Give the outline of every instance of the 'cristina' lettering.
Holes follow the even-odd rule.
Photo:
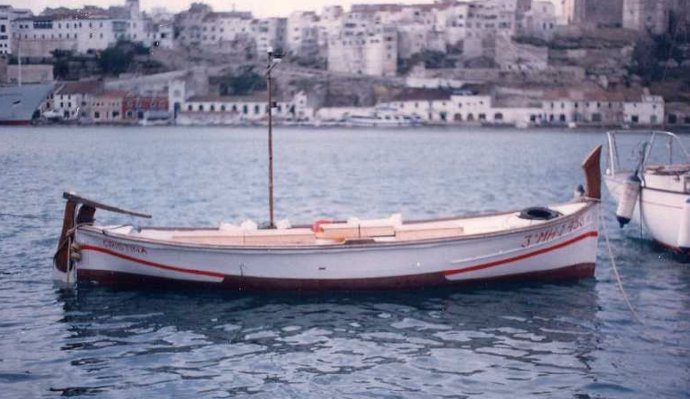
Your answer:
[[[132,253],[137,254],[146,254],[147,252],[144,247],[128,244],[119,243],[111,240],[103,240],[104,247],[113,250],[120,252]]]

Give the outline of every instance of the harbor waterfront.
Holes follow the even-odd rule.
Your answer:
[[[114,397],[258,395],[262,397],[388,396],[405,397],[458,396],[641,397],[686,397],[690,387],[690,269],[667,252],[658,251],[633,228],[618,230],[610,194],[604,193],[605,224],[627,292],[644,325],[635,321],[619,291],[601,238],[595,278],[567,284],[511,284],[452,289],[359,294],[261,295],[241,293],[112,290],[83,285],[75,292],[58,291],[51,280],[51,262],[61,221],[62,191],[69,190],[154,214],[154,225],[209,225],[267,220],[265,130],[261,128],[8,128],[0,132],[0,184],[3,188],[0,237],[0,290],[4,318],[0,324],[0,388],[9,397],[84,395]],[[289,218],[293,224],[310,223],[320,218],[387,217],[392,211],[413,219],[521,208],[569,200],[563,196],[584,181],[579,166],[585,153],[606,139],[602,131],[425,128],[394,130],[280,128],[274,134],[276,219]],[[98,222],[141,224],[140,220],[102,213]]]

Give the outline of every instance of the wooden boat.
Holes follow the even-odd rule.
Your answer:
[[[482,280],[507,279],[554,279],[591,277],[594,273],[597,248],[599,201],[599,146],[586,160],[587,184],[584,195],[564,204],[482,216],[410,222],[402,222],[400,215],[378,220],[352,220],[337,222],[318,222],[311,226],[262,229],[251,226],[220,226],[216,228],[148,228],[136,229],[131,226],[96,225],[93,221],[96,208],[144,217],[148,215],[105,205],[65,192],[66,203],[63,229],[55,259],[55,277],[62,282],[89,281],[110,285],[133,284],[201,283],[237,289],[296,290],[327,289],[370,289],[437,286]]]
[[[655,131],[608,131],[608,161],[604,178],[606,186],[617,202],[617,217],[621,227],[632,221],[642,225],[654,240],[671,249],[686,253],[690,248],[690,156],[677,136],[671,132]]]
[[[216,228],[167,228],[96,225],[94,216],[97,209],[144,217],[149,215],[103,204],[71,193],[64,193],[66,202],[62,232],[54,259],[55,279],[68,284],[78,281],[92,281],[102,284],[157,284],[184,283],[223,286],[231,289],[282,290],[390,289],[394,288],[438,286],[495,279],[549,279],[591,277],[594,273],[597,249],[600,184],[599,162],[601,146],[595,148],[585,161],[586,190],[570,202],[545,208],[540,207],[483,216],[407,222],[399,215],[376,220],[319,221],[309,226],[278,226],[273,221],[272,119],[269,105],[268,143],[269,155],[269,228],[258,229],[255,224],[223,225]],[[271,70],[276,64],[269,51],[268,79],[269,101],[271,105]]]

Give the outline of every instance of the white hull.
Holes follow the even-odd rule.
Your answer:
[[[560,278],[589,277],[593,275],[597,249],[597,229],[599,206],[596,202],[578,204],[576,211],[549,221],[537,221],[521,228],[448,238],[417,240],[410,242],[383,241],[366,243],[260,247],[182,243],[134,236],[103,227],[86,226],[76,229],[75,241],[80,245],[80,260],[74,263],[76,274],[70,278],[107,284],[161,282],[207,283],[237,289],[362,289],[438,286],[470,281],[530,277]],[[481,218],[467,219],[469,224]]]
[[[654,240],[672,249],[677,249],[682,246],[678,242],[683,224],[684,203],[690,198],[690,194],[660,190],[642,186],[632,219],[636,224],[641,224],[652,238]],[[605,176],[604,180],[608,190],[615,199],[619,198],[623,189],[623,185],[627,178],[627,174]]]

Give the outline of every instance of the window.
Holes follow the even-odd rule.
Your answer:
[[[669,114],[667,119],[669,124],[676,124],[677,122],[677,115],[673,114]]]
[[[198,107],[198,111],[203,111],[204,109],[203,104],[199,104]]]
[[[631,115],[631,122],[634,123],[639,123],[639,116],[637,115]]]
[[[495,113],[494,118],[495,121],[501,121],[503,120],[503,116],[502,113]]]
[[[254,109],[254,113],[257,114],[261,113],[260,112],[260,108],[259,105],[255,105]]]
[[[188,111],[192,111],[193,110],[193,106],[192,105],[188,105]]]
[[[602,115],[599,113],[596,113],[592,114],[592,122],[596,122],[598,123],[602,122]]]

